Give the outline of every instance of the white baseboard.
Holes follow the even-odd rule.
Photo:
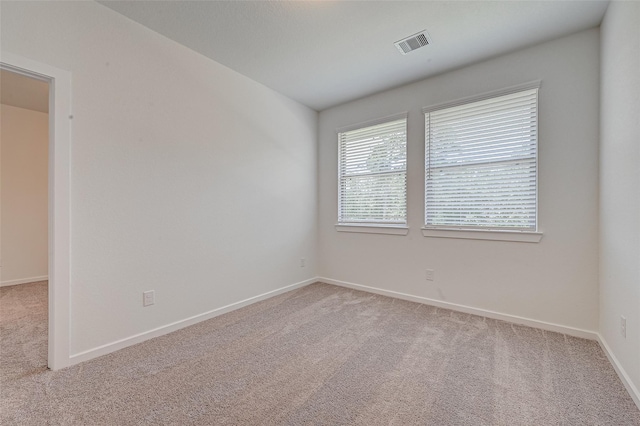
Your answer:
[[[640,393],[619,362],[602,336],[595,332],[546,322],[467,306],[368,286],[322,277],[315,277],[228,305],[135,335],[70,356],[70,365],[77,364],[124,348],[186,327],[289,291],[300,288],[318,281],[338,286],[439,307],[541,329],[597,341],[613,366],[620,379],[635,403],[640,410]],[[48,277],[37,277],[32,281],[23,282],[43,281]]]
[[[438,300],[393,291],[322,277],[318,277],[318,281],[324,282],[330,284],[377,294],[443,308],[499,320],[544,330],[556,332],[576,337],[592,340],[598,340],[598,336],[597,332],[580,329],[542,321],[497,312]]]
[[[181,320],[138,334],[88,350],[70,356],[70,361],[69,365],[74,365],[124,348],[157,337],[161,336],[186,327],[215,317],[223,314],[246,306],[272,297],[308,285],[317,281],[316,277],[268,292],[240,301],[200,314]]]
[[[0,282],[0,287],[10,286],[29,283],[35,282],[44,281],[48,280],[48,275],[43,275],[45,276],[39,276],[27,278],[20,279],[8,280]]]
[[[598,332],[598,341],[602,349],[607,356],[610,362],[613,366],[621,381],[637,406],[640,410],[640,392],[636,386],[633,383],[627,373],[611,350],[611,349],[602,335]]]

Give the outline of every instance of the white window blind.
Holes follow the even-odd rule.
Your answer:
[[[403,118],[346,131],[338,132],[339,146],[339,181],[338,224],[406,225],[406,114]]]
[[[538,87],[500,96],[438,109],[425,110],[425,228],[450,228],[537,231],[537,109]]]

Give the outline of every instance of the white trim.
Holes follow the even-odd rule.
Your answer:
[[[556,332],[576,337],[592,340],[598,340],[598,336],[597,332],[527,318],[453,303],[387,290],[323,277],[318,277],[317,280],[325,283],[367,292],[438,307],[508,322],[548,331]]]
[[[396,235],[407,235],[410,229],[405,225],[384,225],[362,224],[335,224],[335,229],[340,232],[365,233],[383,234]]]
[[[541,241],[543,234],[542,232],[518,231],[496,230],[464,229],[442,228],[431,228],[423,227],[422,232],[423,236],[428,237],[469,239],[486,240],[507,241],[522,242],[537,243]]]
[[[49,82],[49,257],[48,271],[49,281],[48,367],[56,371],[69,365],[70,330],[69,319],[70,305],[69,301],[70,273],[70,170],[71,120],[72,116],[71,101],[71,73],[67,71],[4,51],[0,51],[0,67],[6,69]]]
[[[541,86],[541,80],[536,80],[530,82],[512,86],[505,88],[470,96],[450,101],[423,107],[422,111],[424,114],[432,112],[436,110],[444,109],[465,104],[468,103],[480,101],[510,94],[531,89],[539,89]]]
[[[48,280],[48,275],[43,275],[45,276],[39,276],[27,278],[20,279],[8,280],[0,282],[0,287],[10,286],[22,284],[31,283]]]
[[[636,405],[640,410],[640,391],[634,384],[614,354],[604,338],[599,332],[597,335],[598,339],[597,340],[613,367],[621,381],[630,395]]]
[[[634,402],[640,410],[640,393],[614,355],[604,339],[598,332],[590,331],[497,312],[407,294],[323,277],[316,277],[228,305],[142,333],[83,352],[71,356],[71,365],[86,361],[124,348],[186,327],[269,298],[319,281],[333,285],[415,302],[494,319],[591,340],[595,340],[599,343]]]
[[[164,335],[172,332],[218,316],[249,305],[316,282],[317,278],[311,278],[306,280],[271,291],[206,312],[181,320],[144,332],[109,343],[98,347],[74,354],[70,356],[70,366],[99,357],[150,339]]]
[[[340,127],[336,128],[336,133],[342,133],[366,127],[374,126],[380,124],[408,118],[408,111],[404,111],[399,113],[366,121]]]

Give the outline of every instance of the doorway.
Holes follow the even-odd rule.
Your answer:
[[[69,193],[71,114],[71,74],[67,71],[4,51],[0,59],[0,72],[5,71],[48,84],[48,120],[47,131],[48,135],[47,176],[48,185],[47,192],[48,205],[47,220],[47,276],[48,280],[46,301],[47,307],[46,313],[48,328],[46,339],[47,343],[47,365],[50,369],[57,370],[70,365],[70,346],[69,311],[70,273],[69,269],[70,251]]]
[[[49,82],[3,69],[0,72],[0,119],[1,125],[0,150],[0,253],[2,261],[0,265],[0,323],[3,334],[2,354],[3,366],[13,372],[26,371],[47,366],[48,291],[48,206]]]

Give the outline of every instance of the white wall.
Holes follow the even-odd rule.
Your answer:
[[[536,320],[589,331],[598,330],[598,139],[599,31],[593,29],[332,108],[321,112],[319,122],[319,234],[320,274],[328,278]],[[435,238],[422,237],[424,190],[424,123],[421,107],[542,79],[539,100],[539,223],[544,235],[540,243],[525,243]],[[337,127],[409,110],[408,125],[408,219],[410,230],[407,236],[347,233],[334,230],[337,219]],[[427,282],[424,275],[427,268],[435,269],[435,282]]]
[[[73,108],[71,166],[71,354],[76,354],[316,276],[316,153],[317,113],[235,72],[153,32],[94,2],[1,2],[1,49],[72,72]],[[156,305],[142,308],[142,291],[156,290]],[[308,259],[306,268],[300,268],[300,257]]]
[[[48,114],[2,104],[0,108],[0,121],[1,125],[0,148],[2,152],[1,169],[1,240],[2,266],[0,280],[0,285],[9,285],[39,280],[47,276],[48,262],[48,174]]]
[[[640,3],[615,1],[610,3],[601,27],[601,81],[600,212],[600,333],[636,388],[636,398],[640,397],[640,294]],[[620,316],[627,317],[627,338],[623,338],[620,332]]]

